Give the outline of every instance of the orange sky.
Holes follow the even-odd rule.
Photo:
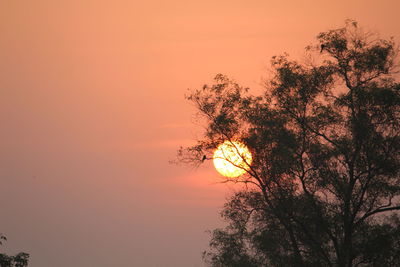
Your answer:
[[[214,185],[217,175],[210,164],[197,170],[167,164],[174,157],[177,147],[188,143],[202,133],[192,124],[195,110],[183,99],[186,89],[200,86],[218,73],[226,74],[243,84],[258,89],[262,76],[267,73],[270,57],[285,52],[298,56],[319,32],[342,25],[346,18],[357,19],[361,25],[380,32],[383,37],[394,36],[396,40],[400,39],[398,12],[400,5],[398,1],[320,1],[234,1],[171,1],[39,0],[31,1],[1,0],[0,5],[0,231],[10,239],[3,249],[10,253],[25,251],[31,254],[31,267],[108,266],[202,266],[200,253],[207,247],[208,235],[203,231],[223,225],[217,213],[232,189],[222,185]]]

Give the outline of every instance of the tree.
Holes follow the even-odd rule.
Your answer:
[[[20,252],[14,256],[10,256],[2,253],[0,253],[0,267],[24,267],[28,266],[28,264],[29,254],[22,252]],[[3,245],[3,241],[6,241],[7,239],[4,235],[0,234],[0,245]]]
[[[197,145],[179,150],[178,157],[181,161],[199,164],[206,158],[212,158],[212,152],[221,142],[238,140],[250,147],[253,157],[252,165],[245,166],[246,174],[236,178],[226,178],[225,182],[242,183],[244,187],[233,195],[225,205],[221,215],[229,223],[226,228],[213,230],[209,251],[204,252],[204,257],[211,266],[400,266],[400,174],[399,156],[400,140],[400,85],[394,78],[397,49],[393,40],[384,40],[359,28],[356,22],[348,21],[344,27],[321,33],[317,36],[317,45],[307,47],[306,52],[313,58],[303,63],[289,59],[287,55],[272,57],[273,78],[265,83],[265,93],[259,96],[250,95],[248,90],[220,73],[215,78],[215,83],[193,91],[187,97],[196,107],[207,123],[204,138],[198,141]]]

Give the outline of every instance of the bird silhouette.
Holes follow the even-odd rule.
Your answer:
[[[320,53],[322,53],[324,48],[325,48],[325,44],[322,44],[321,47]]]
[[[207,159],[206,155],[204,155],[201,161],[203,162]]]

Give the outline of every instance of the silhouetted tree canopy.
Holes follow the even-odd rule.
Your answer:
[[[13,256],[12,256],[2,253],[0,253],[0,267],[24,267],[28,266],[28,264],[29,254],[22,252],[21,252]],[[0,234],[0,245],[3,245],[3,242],[8,240],[7,239],[4,235]]]
[[[204,258],[212,266],[400,266],[400,167],[399,163],[400,133],[400,85],[394,78],[397,49],[393,40],[384,40],[369,32],[365,32],[354,22],[347,22],[345,27],[321,33],[317,36],[317,44],[306,49],[311,58],[304,63],[289,59],[288,55],[272,57],[273,78],[266,82],[264,94],[259,96],[249,95],[248,90],[221,74],[215,76],[215,83],[193,91],[187,98],[194,103],[200,113],[207,121],[204,137],[195,146],[181,149],[177,155],[182,162],[201,163],[205,154],[209,160],[217,145],[225,141],[239,140],[249,147],[253,156],[253,162],[245,175],[235,178],[226,178],[226,182],[245,183],[243,189],[233,195],[225,205],[221,215],[229,223],[226,228],[213,230],[209,250],[204,253]]]

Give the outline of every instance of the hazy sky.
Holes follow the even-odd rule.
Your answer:
[[[267,73],[271,56],[285,52],[298,56],[319,32],[341,26],[346,18],[357,19],[361,25],[380,32],[382,37],[394,36],[398,42],[400,36],[399,1],[350,1],[265,1],[205,0],[198,1],[44,0],[0,0],[0,231],[10,239],[0,250],[12,253],[23,251],[31,254],[30,267],[109,266],[202,266],[201,253],[207,246],[209,236],[204,232],[223,225],[217,213],[233,188],[215,184],[219,177],[210,164],[196,170],[167,163],[175,156],[178,145],[186,145],[201,135],[200,128],[193,125],[195,110],[183,98],[188,88],[196,88],[211,80],[216,73],[224,73],[245,85],[258,89],[263,74]]]

